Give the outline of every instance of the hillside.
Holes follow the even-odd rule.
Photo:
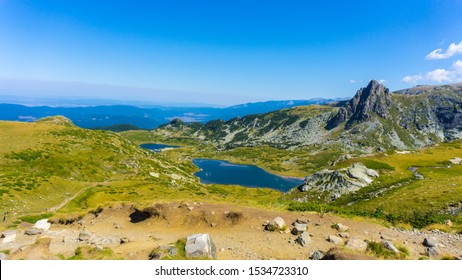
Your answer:
[[[45,117],[59,115],[67,117],[75,124],[84,128],[111,130],[115,129],[118,131],[134,129],[138,127],[142,129],[153,129],[174,119],[179,118],[186,122],[205,122],[216,119],[223,119],[227,120],[238,116],[242,116],[254,113],[264,113],[285,108],[313,104],[324,104],[335,101],[332,99],[310,99],[308,100],[291,100],[258,102],[254,103],[247,103],[223,108],[207,107],[182,107],[160,106],[149,106],[141,107],[122,105],[88,106],[66,107],[34,106],[26,106],[15,104],[0,104],[0,120],[21,121],[30,122]]]
[[[211,121],[205,124],[196,123],[188,124],[176,120],[156,130],[158,134],[170,137],[188,137],[211,143],[222,149],[228,149],[237,147],[266,145],[278,148],[289,149],[307,146],[314,146],[324,149],[332,148],[361,153],[398,149],[402,150],[419,148],[444,141],[462,138],[462,85],[434,86],[421,86],[413,89],[390,93],[387,88],[375,81],[371,81],[368,86],[359,90],[350,101],[321,106],[298,107],[262,114],[251,115],[226,121],[220,120]]]

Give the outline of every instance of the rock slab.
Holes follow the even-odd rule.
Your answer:
[[[216,251],[215,247],[210,238],[209,234],[194,234],[187,237],[186,247],[185,245],[186,256],[189,258],[206,257],[212,259],[216,259]]]
[[[296,242],[300,244],[301,246],[305,246],[311,243],[311,238],[308,232],[305,231],[297,237]]]

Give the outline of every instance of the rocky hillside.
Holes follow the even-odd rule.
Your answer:
[[[254,146],[265,145],[281,148],[293,148],[312,145],[327,149],[332,147],[367,153],[379,150],[402,149],[414,149],[440,142],[462,138],[462,84],[439,86],[421,86],[392,93],[385,87],[373,79],[366,87],[359,90],[351,100],[323,106],[310,106],[281,110],[263,114],[250,115],[242,118],[235,118],[228,121],[216,120],[203,124],[195,123],[187,124],[177,119],[155,131],[165,137],[190,137],[215,144],[217,147],[227,149],[242,146]]]

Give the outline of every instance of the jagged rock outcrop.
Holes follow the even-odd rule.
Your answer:
[[[341,148],[348,152],[372,153],[378,151],[382,152],[393,149],[409,150],[417,149],[443,141],[462,139],[462,84],[439,86],[421,86],[392,93],[384,86],[373,79],[365,88],[361,88],[351,100],[323,106],[298,107],[261,114],[250,115],[225,121],[219,120],[211,121],[205,124],[197,123],[188,124],[176,120],[159,128],[156,132],[164,136],[188,137],[212,144],[221,149],[230,149],[238,147],[249,147],[266,145],[283,149],[294,149],[305,146],[312,146],[318,149]]]
[[[366,88],[361,88],[351,100],[343,107],[342,107],[334,117],[328,121],[325,128],[331,130],[347,120],[345,127],[349,130],[354,124],[363,122],[367,120],[371,119],[373,112],[382,118],[390,117],[389,111],[392,104],[391,95],[388,88],[386,88],[381,84],[373,79]]]
[[[326,169],[313,174],[313,175],[306,178],[304,184],[298,188],[300,191],[304,192],[312,190],[331,193],[333,200],[344,194],[356,191],[372,183],[375,178],[379,177],[379,175],[375,170],[367,168],[359,163],[357,163],[347,168],[336,170],[332,170]]]

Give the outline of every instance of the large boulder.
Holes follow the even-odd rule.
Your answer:
[[[423,245],[426,247],[437,247],[437,242],[435,238],[431,237],[427,238],[425,238],[423,242]]]
[[[41,229],[42,230],[45,232],[46,231],[50,228],[51,224],[49,222],[48,224],[48,219],[44,219],[37,221],[33,227],[33,228],[37,229]]]
[[[296,240],[296,242],[300,244],[301,246],[305,246],[311,243],[311,238],[308,232],[305,231],[299,235]]]
[[[338,169],[338,170],[325,169],[317,172],[312,175],[305,178],[305,183],[297,188],[302,192],[314,190],[320,192],[328,192],[332,194],[333,199],[337,198],[345,194],[357,191],[362,188],[370,185],[375,178],[379,177],[379,175],[375,170],[366,168],[366,167],[358,162],[347,168]]]
[[[209,234],[194,234],[187,237],[186,247],[185,245],[186,256],[189,258],[193,258],[204,257],[212,259],[216,259],[216,249],[210,238]]]

